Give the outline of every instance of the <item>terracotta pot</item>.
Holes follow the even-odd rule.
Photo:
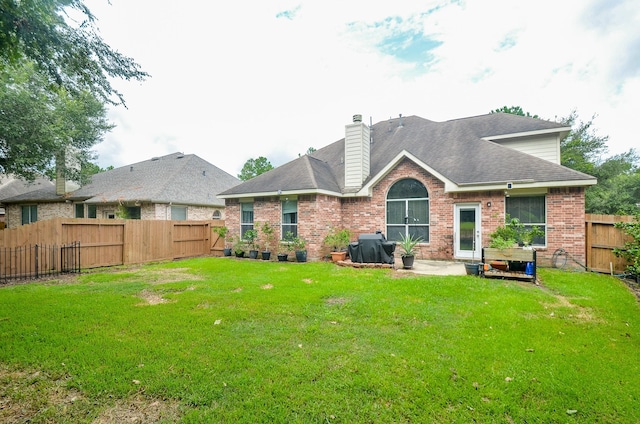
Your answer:
[[[334,262],[343,261],[347,258],[346,257],[347,252],[346,251],[344,252],[331,252],[332,261]]]
[[[508,268],[508,263],[504,261],[492,261],[491,263],[490,261],[490,266],[495,269],[503,271],[508,271],[509,267]]]

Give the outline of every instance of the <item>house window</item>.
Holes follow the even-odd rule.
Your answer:
[[[87,205],[87,217],[90,218],[97,218],[97,206],[95,205]]]
[[[213,212],[212,219],[221,219],[221,212],[219,210],[216,210]]]
[[[174,220],[179,220],[183,221],[187,220],[187,207],[185,206],[171,206],[171,219]]]
[[[546,196],[511,196],[506,198],[506,213],[511,218],[517,218],[527,229],[531,229],[533,226],[537,226],[544,234],[545,236],[535,237],[533,241],[533,245],[546,246]]]
[[[126,219],[141,219],[141,207],[137,206],[132,206],[134,207],[125,207],[126,213]]]
[[[37,205],[26,205],[21,207],[22,223],[22,225],[32,223],[37,221]]]
[[[106,210],[107,211],[103,211],[103,217],[106,219],[114,219],[116,218],[116,214],[114,211]]]
[[[297,237],[298,233],[298,205],[297,200],[286,200],[282,202],[282,225],[281,232],[282,230],[281,238],[284,239],[287,235],[288,231],[292,233],[293,237]]]
[[[241,238],[244,238],[244,235],[247,230],[253,229],[254,217],[253,207],[253,203],[241,203]]]
[[[80,203],[76,203],[75,206],[75,218],[84,218],[84,204]]]
[[[423,243],[429,242],[429,198],[427,189],[420,181],[413,179],[404,179],[395,183],[390,189],[387,195],[387,216],[386,220],[387,226],[386,230],[387,234],[387,239],[391,241],[400,241],[402,236],[410,235],[421,238]]]

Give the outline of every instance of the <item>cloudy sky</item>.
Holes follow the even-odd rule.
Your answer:
[[[558,1],[474,0],[371,1],[359,0],[248,0],[244,1],[88,0],[84,2],[97,17],[100,34],[115,49],[133,58],[153,77],[143,82],[114,82],[124,96],[128,106],[111,108],[108,116],[117,126],[96,149],[99,165],[117,167],[178,151],[199,156],[235,176],[248,159],[264,156],[276,167],[306,152],[309,147],[320,148],[341,138],[353,114],[362,114],[365,121],[377,122],[403,114],[441,121],[484,114],[499,107],[516,105],[533,114],[552,120],[569,115],[574,109],[585,122],[595,115],[594,125],[599,135],[609,135],[609,155],[640,147],[636,128],[640,103],[640,9],[636,0],[568,0]]]

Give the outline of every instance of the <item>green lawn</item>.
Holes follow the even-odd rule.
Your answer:
[[[465,276],[400,276],[393,271],[341,268],[329,263],[286,263],[218,258],[200,258],[125,269],[109,269],[62,281],[0,286],[0,422],[134,422],[333,423],[498,422],[640,422],[640,310],[638,300],[620,280],[601,275],[540,269],[543,286]]]

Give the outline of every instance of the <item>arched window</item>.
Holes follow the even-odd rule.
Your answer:
[[[420,181],[408,178],[396,182],[390,189],[387,195],[386,209],[387,239],[391,241],[400,241],[402,236],[406,236],[410,234],[415,237],[420,237],[424,243],[429,242],[429,198],[427,189]]]
[[[212,219],[221,219],[221,212],[218,210],[214,210],[212,217]]]

